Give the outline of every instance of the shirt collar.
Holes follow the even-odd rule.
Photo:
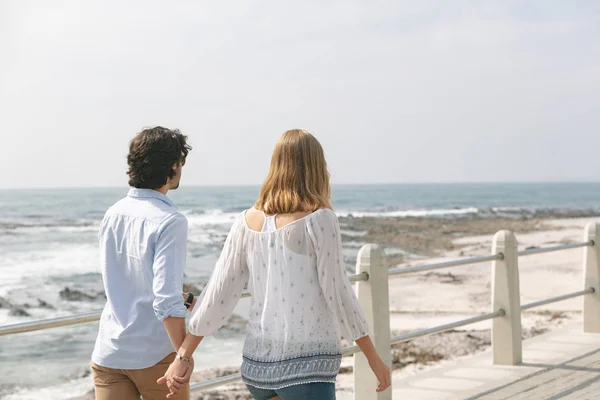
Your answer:
[[[138,198],[154,198],[162,201],[173,208],[177,208],[173,201],[163,194],[156,190],[150,189],[130,188],[128,195],[129,197]]]

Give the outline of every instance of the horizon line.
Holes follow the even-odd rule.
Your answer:
[[[515,185],[540,184],[600,184],[600,180],[596,181],[588,180],[579,180],[535,181],[461,181],[439,182],[434,181],[428,182],[380,182],[358,183],[332,183],[331,187],[340,186],[396,186],[439,185],[498,185],[502,184]],[[35,190],[66,190],[89,189],[125,189],[130,187],[128,185],[116,186],[107,185],[89,186],[75,185],[77,186],[48,186],[42,187],[38,186],[22,187],[12,187],[0,188],[0,191],[9,191],[14,190],[18,191]],[[180,189],[191,188],[239,188],[260,187],[262,183],[251,184],[198,184],[182,185]]]

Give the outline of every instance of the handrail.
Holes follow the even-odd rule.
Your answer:
[[[532,248],[517,252],[518,256],[526,256],[557,251],[565,250],[584,247],[593,246],[595,241],[588,241],[586,242],[580,242],[567,244],[548,247],[538,248]]]
[[[460,259],[438,263],[421,265],[417,266],[393,268],[388,271],[388,275],[402,275],[419,272],[439,269],[472,264],[481,263],[489,261],[502,260],[504,256],[500,253],[495,255]]]
[[[459,259],[450,261],[406,267],[402,267],[390,269],[388,273],[390,275],[402,275],[451,267],[474,264],[497,260],[501,260],[505,257],[502,253],[494,254],[495,255]],[[526,256],[543,253],[565,250],[584,247],[593,246],[595,242],[591,241],[568,244],[548,247],[529,249],[517,252],[519,256]]]
[[[473,317],[464,319],[450,323],[431,328],[425,329],[396,336],[391,339],[391,344],[396,344],[417,338],[443,332],[456,328],[500,317],[504,317],[506,314],[503,309],[498,309],[500,310],[490,313],[488,313]]]
[[[211,389],[225,385],[237,382],[237,381],[241,380],[241,373],[235,373],[233,374],[225,375],[220,377],[198,382],[190,384],[190,391],[206,390]]]
[[[83,313],[74,314],[67,316],[45,319],[31,321],[3,326],[0,326],[0,336],[43,330],[52,328],[69,326],[99,321],[102,313],[102,310]],[[370,278],[367,273],[348,275],[350,282],[366,281]],[[241,294],[240,298],[248,298],[252,296],[250,292],[246,291]]]
[[[73,325],[95,322],[99,320],[101,315],[102,311],[94,311],[92,312],[83,313],[60,317],[32,321],[2,326],[0,326],[0,336],[29,332]]]
[[[547,299],[526,304],[520,306],[521,310],[526,310],[540,306],[557,302],[585,295],[594,293],[595,289],[592,287],[585,290],[575,292],[568,294],[558,296]]]

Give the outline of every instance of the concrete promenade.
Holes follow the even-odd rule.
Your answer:
[[[582,323],[574,323],[565,327],[536,337],[523,342],[523,364],[516,366],[493,366],[490,351],[471,357],[467,357],[434,369],[420,373],[411,377],[393,381],[393,399],[403,400],[456,399],[467,400],[484,399],[496,400],[503,399],[519,400],[528,399],[566,400],[581,399],[600,399],[600,334],[583,334]]]

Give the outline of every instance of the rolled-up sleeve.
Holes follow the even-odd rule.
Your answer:
[[[176,213],[167,217],[161,224],[156,243],[153,267],[153,290],[155,298],[153,304],[154,311],[157,318],[162,321],[169,317],[185,318],[186,309],[183,303],[182,293],[184,269],[187,253],[187,235],[188,225],[187,220],[181,213]]]

